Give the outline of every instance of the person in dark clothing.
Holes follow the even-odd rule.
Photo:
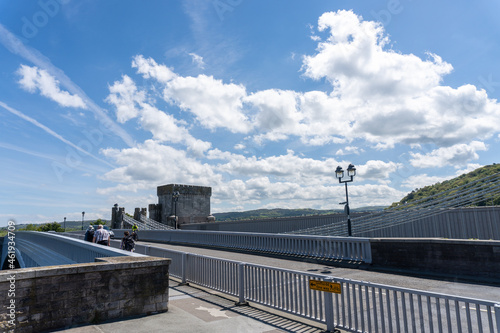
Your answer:
[[[84,240],[86,241],[93,242],[94,232],[94,228],[90,224],[85,234]]]
[[[133,252],[135,247],[135,242],[133,238],[129,233],[128,231],[125,231],[122,240],[120,247],[123,250]]]

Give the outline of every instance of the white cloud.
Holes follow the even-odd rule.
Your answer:
[[[487,151],[487,146],[482,142],[474,141],[469,144],[458,144],[450,147],[440,148],[426,154],[414,153],[410,153],[412,157],[410,161],[411,165],[418,168],[431,168],[440,167],[448,165],[466,165],[470,160],[478,160],[479,156],[476,151]]]
[[[339,155],[345,155],[352,154],[359,155],[364,152],[364,149],[360,149],[359,147],[351,146],[347,146],[343,149],[340,149],[334,154]]]
[[[153,78],[157,80],[162,83],[166,83],[178,76],[173,71],[173,70],[164,65],[159,65],[151,58],[145,59],[142,55],[138,55],[134,57],[132,63],[132,67],[137,69],[137,73],[142,74],[144,78]]]
[[[160,143],[154,140],[148,140],[136,147],[124,149],[113,149],[109,148],[101,151],[103,155],[115,161],[118,167],[103,175],[103,179],[117,183],[128,188],[142,188],[171,183],[194,184],[205,186],[209,186],[218,182],[220,178],[214,173],[209,165],[200,163],[197,159],[188,156],[186,152]],[[114,189],[101,189],[101,194],[106,193]]]
[[[424,187],[427,186],[431,185],[453,178],[453,176],[429,176],[426,174],[421,174],[419,175],[413,175],[409,177],[402,182],[402,186],[410,189],[413,190],[419,189]]]
[[[330,118],[326,118],[327,112],[322,112],[319,118],[322,123],[316,123],[314,128],[307,126],[309,133],[322,133],[322,137],[337,136],[348,138],[360,138],[371,142],[384,149],[391,148],[397,143],[410,144],[427,143],[431,142],[440,146],[448,146],[473,140],[477,138],[487,139],[499,131],[495,124],[500,123],[500,107],[496,100],[488,99],[486,93],[469,84],[455,89],[440,85],[443,76],[452,71],[452,66],[444,61],[437,55],[429,53],[427,59],[423,60],[412,54],[403,54],[388,48],[389,40],[380,23],[365,20],[350,11],[341,11],[322,14],[318,22],[318,29],[329,34],[325,41],[318,43],[317,53],[303,58],[303,66],[304,76],[314,79],[326,79],[332,83],[332,92],[330,96],[314,93],[314,102],[309,112],[315,112],[321,109],[325,103],[329,103]],[[300,111],[305,110],[305,106],[301,106]]]
[[[200,156],[211,147],[211,144],[194,138],[184,126],[171,115],[158,109],[154,106],[146,102],[147,96],[145,91],[139,91],[130,77],[124,75],[121,81],[116,81],[113,85],[109,87],[110,93],[106,99],[107,102],[115,106],[118,121],[122,123],[131,119],[138,117],[142,128],[152,133],[154,139],[161,142],[182,143],[189,147],[187,148],[196,155]]]
[[[198,67],[201,69],[204,69],[205,64],[203,60],[203,57],[198,55],[194,53],[189,53],[192,59],[192,62]]]
[[[394,162],[386,162],[378,160],[371,160],[362,165],[356,166],[356,173],[357,173],[356,177],[359,177],[363,179],[370,179],[375,180],[384,181],[388,179],[392,173],[396,172],[402,165]]]
[[[339,162],[333,159],[317,160],[310,158],[302,158],[296,155],[293,151],[289,150],[286,155],[272,156],[265,158],[259,158],[255,156],[247,157],[240,155],[214,149],[207,152],[207,158],[214,160],[222,160],[227,162],[213,167],[217,170],[234,175],[245,176],[253,176],[258,177],[263,176],[268,177],[272,176],[284,179],[292,180],[298,183],[306,183],[320,179],[324,177],[331,181],[335,179],[334,175],[334,171]]]
[[[251,125],[247,117],[243,112],[243,104],[242,99],[246,94],[245,88],[241,85],[237,85],[232,83],[226,84],[220,80],[214,79],[212,76],[200,75],[196,77],[177,77],[167,83],[164,92],[164,98],[168,101],[179,106],[183,110],[189,111],[194,115],[201,125],[209,129],[214,130],[218,128],[225,128],[234,133],[246,133],[250,131]]]
[[[303,68],[306,76],[316,79],[325,78],[335,84],[341,94],[357,97],[362,96],[366,93],[372,96],[380,95],[384,96],[407,94],[424,91],[437,85],[441,81],[442,75],[450,72],[453,68],[437,56],[431,54],[429,60],[425,61],[411,54],[407,55],[384,49],[390,40],[384,34],[383,24],[371,21],[365,21],[351,11],[339,10],[341,11],[324,13],[318,20],[318,31],[329,30],[330,35],[326,41],[318,44],[318,53],[313,56],[305,56]]]
[[[31,67],[22,64],[16,73],[21,77],[18,82],[23,89],[31,93],[35,93],[38,89],[41,95],[46,97],[54,101],[63,107],[86,108],[87,107],[81,97],[77,95],[73,95],[66,91],[62,91],[59,87],[59,81],[57,80],[46,71],[35,66]]]
[[[139,111],[135,105],[145,102],[145,91],[138,91],[136,85],[128,75],[122,75],[122,81],[115,81],[113,85],[109,87],[110,94],[108,96],[105,101],[115,106],[117,119],[121,123],[123,123],[138,116]]]

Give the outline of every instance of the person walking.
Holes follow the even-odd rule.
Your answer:
[[[120,247],[123,250],[134,252],[135,246],[135,242],[133,238],[128,231],[125,231],[122,240]]]
[[[97,231],[95,231],[94,235],[93,242],[102,245],[109,246],[110,244],[110,237],[109,233],[105,228],[104,230],[103,225],[99,225]]]
[[[91,225],[90,224],[85,234],[84,240],[89,242],[93,242],[94,230],[93,226]]]

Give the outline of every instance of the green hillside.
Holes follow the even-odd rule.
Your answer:
[[[413,202],[433,196],[450,190],[450,194],[455,193],[453,189],[492,175],[500,173],[500,164],[494,164],[479,168],[473,171],[455,178],[418,189],[416,189],[409,193],[398,202],[393,203],[389,208],[399,205],[406,204],[405,207],[407,207]],[[500,205],[500,195],[491,196],[485,200],[475,205],[476,206],[491,206]],[[498,183],[490,185],[493,186],[498,186]]]
[[[241,212],[236,212],[214,213],[213,215],[216,219],[216,221],[228,221],[247,220],[260,219],[273,218],[290,217],[333,214],[344,213],[343,209],[331,210],[300,209],[260,209]],[[383,207],[362,207],[364,208],[351,209],[351,212],[357,212],[378,211],[383,209]]]
[[[286,217],[313,215],[339,213],[343,210],[325,210],[303,209],[259,209],[257,210],[253,210],[240,212],[236,212],[214,213],[213,215],[216,219],[216,221],[233,221],[237,220],[260,219]]]

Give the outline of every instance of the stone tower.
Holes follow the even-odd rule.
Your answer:
[[[157,187],[158,203],[158,207],[161,211],[161,222],[166,224],[170,217],[176,215],[178,218],[178,224],[198,223],[211,221],[210,210],[211,187],[207,187],[175,184],[169,184]],[[178,192],[178,196],[173,195]]]

